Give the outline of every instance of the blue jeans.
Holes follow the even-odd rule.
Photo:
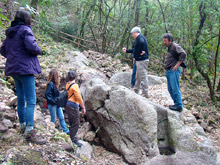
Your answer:
[[[137,71],[136,60],[133,65],[132,77],[131,82],[131,86],[134,87],[135,86],[136,78],[136,69]]]
[[[166,71],[166,76],[167,80],[168,90],[171,96],[171,97],[173,100],[176,107],[181,108],[183,107],[182,101],[180,88],[179,85],[179,79],[181,72],[180,66],[176,71],[173,71],[172,68]]]
[[[60,123],[61,127],[63,131],[64,132],[68,133],[69,131],[69,130],[66,125],[64,118],[64,116],[63,111],[61,107],[57,107],[57,105],[52,105],[48,104],[48,108],[50,112],[51,120],[51,122],[55,123],[56,119],[56,115],[58,116]]]
[[[28,132],[32,130],[33,128],[34,115],[34,111],[36,103],[35,83],[35,79],[34,75],[15,75],[11,77],[13,77],[15,83],[17,98],[17,110],[19,118],[20,125],[23,127],[27,126],[26,127],[26,132]],[[26,106],[25,108],[25,104],[26,102]]]

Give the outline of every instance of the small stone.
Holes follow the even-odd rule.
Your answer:
[[[90,160],[92,157],[93,150],[91,145],[87,142],[81,141],[81,140],[78,142],[82,143],[82,146],[77,148],[76,153],[76,155],[80,158],[86,160],[84,159]]]
[[[63,143],[62,146],[63,150],[64,150],[69,152],[74,151],[74,150],[71,144],[67,143]]]
[[[94,141],[96,134],[92,131],[88,131],[90,132],[86,133],[85,137],[84,135],[84,140],[89,141],[87,142],[91,142]]]
[[[7,131],[8,129],[1,121],[0,123],[0,132],[3,133]]]
[[[107,72],[107,76],[110,78],[112,76],[111,72]]]
[[[183,104],[188,104],[187,100],[185,100],[184,99]]]
[[[5,105],[6,104],[1,104],[0,107],[0,111],[6,111],[12,109],[10,107]]]
[[[213,127],[208,126],[206,129],[207,132],[211,132],[213,128]]]
[[[195,111],[192,112],[192,113],[195,117],[199,117],[199,112]]]
[[[8,128],[12,128],[13,126],[12,122],[10,120],[6,119],[5,119],[1,121],[3,122],[2,123]]]
[[[12,112],[8,111],[10,112],[5,112],[4,114],[4,118],[8,119],[12,121],[15,121],[17,118],[16,113]]]
[[[17,102],[17,96],[15,96],[11,98],[10,99],[7,105],[8,106],[10,107],[16,104]]]
[[[200,124],[203,129],[206,129],[208,126],[208,124],[203,121],[202,120],[201,124]]]

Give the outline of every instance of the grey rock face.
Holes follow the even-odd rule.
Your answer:
[[[111,78],[109,84],[110,85],[120,85],[124,86],[128,88],[131,86],[131,79],[132,73],[130,72],[121,72],[114,74]],[[166,78],[164,77],[160,77],[152,75],[148,75],[149,86],[150,85],[158,85],[163,83],[166,82]]]
[[[109,149],[115,152],[122,154],[129,163],[137,163],[146,162],[160,153],[157,146],[157,115],[155,110],[153,110],[153,106],[146,104],[144,98],[135,94],[129,90],[121,86],[111,88],[98,79],[94,79],[89,82],[87,88],[85,97],[89,120],[96,128],[100,127],[100,130],[98,131],[98,135],[101,139],[102,143]]]
[[[215,165],[220,164],[218,154],[203,130],[199,125],[193,115],[189,111],[185,110],[181,113],[171,111],[164,107],[156,104],[148,100],[124,87],[112,85],[112,87],[107,86],[101,79],[93,79],[86,84],[86,91],[85,100],[89,122],[98,130],[97,134],[105,147],[114,152],[121,153],[128,163],[137,164],[163,165],[168,164],[182,165],[189,164],[213,164]]]

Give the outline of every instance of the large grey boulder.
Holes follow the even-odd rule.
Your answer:
[[[78,70],[82,70],[83,69],[89,65],[89,61],[85,55],[78,51],[72,51],[68,52],[69,51],[65,52],[66,59],[67,59],[69,64],[71,64],[72,69]]]
[[[131,81],[132,73],[130,72],[121,72],[114,74],[111,78],[109,84],[110,85],[120,85],[124,86],[128,88],[131,86]],[[166,82],[166,78],[164,77],[160,77],[153,75],[148,75],[149,86],[150,85],[159,85],[165,82]]]
[[[84,96],[85,93],[86,83],[95,78],[101,79],[102,81],[107,82],[108,78],[102,73],[101,72],[94,69],[88,69],[81,71],[81,74],[79,78],[80,80],[80,90],[83,96]]]
[[[101,139],[102,143],[110,150],[118,153],[124,156],[125,159],[130,163],[139,163],[148,162],[150,159],[159,154],[157,143],[157,116],[156,112],[151,105],[146,102],[144,98],[135,94],[131,91],[124,87],[120,86],[111,89],[100,80],[94,79],[89,82],[87,88],[85,98],[86,108],[87,106],[88,119],[98,131],[98,135]]]
[[[185,109],[182,113],[171,111],[164,107],[150,101],[122,86],[114,86],[110,87],[101,80],[99,79],[94,79],[87,83],[86,90],[85,101],[87,112],[89,122],[98,130],[97,134],[106,148],[114,152],[121,153],[128,163],[135,164],[165,165],[169,164],[186,165],[194,164],[203,165],[207,164],[220,165],[219,155],[213,146],[203,130],[197,122],[195,118],[191,113]]]
[[[148,101],[149,104],[153,105],[155,110],[157,111],[158,117],[158,145],[160,150],[165,148],[169,149],[171,148],[176,152],[171,155],[165,156],[162,154],[155,157],[148,163],[151,165],[164,165],[168,164],[183,165],[189,165],[193,164],[198,165],[202,165],[211,164],[216,165],[220,164],[219,156],[216,150],[207,137],[203,129],[197,122],[195,118],[190,111],[186,110],[186,109],[181,113],[171,111],[161,106]]]

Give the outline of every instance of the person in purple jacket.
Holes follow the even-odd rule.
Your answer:
[[[14,80],[16,89],[17,101],[17,110],[19,118],[21,132],[24,133],[26,140],[39,144],[43,144],[47,141],[43,139],[36,135],[36,131],[33,127],[34,123],[34,111],[36,103],[35,83],[35,79],[34,74],[41,74],[41,70],[37,55],[41,54],[41,50],[37,44],[31,28],[31,15],[27,11],[23,10],[16,11],[15,20],[11,22],[11,27],[6,30],[6,38],[3,43],[1,47],[0,52],[5,58],[7,58],[5,69],[5,76],[12,76]]]

